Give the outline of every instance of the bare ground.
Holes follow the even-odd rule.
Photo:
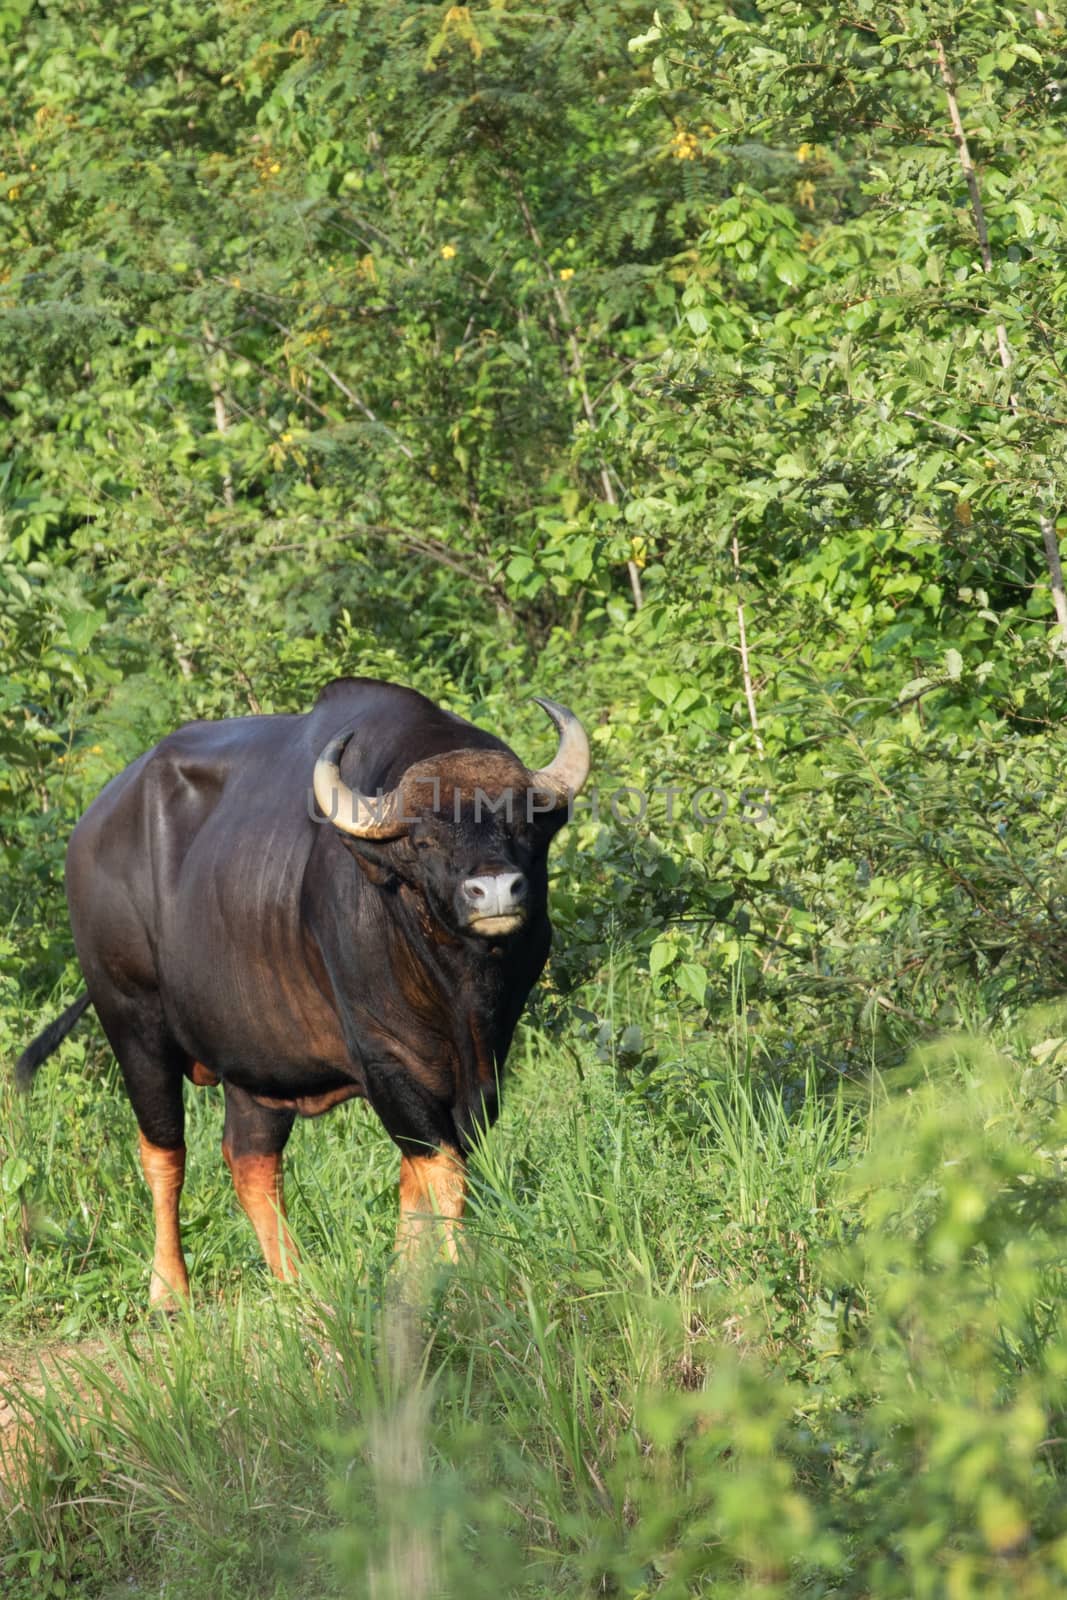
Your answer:
[[[102,1340],[84,1340],[17,1347],[0,1347],[0,1502],[18,1479],[20,1458],[27,1439],[34,1432],[34,1420],[28,1413],[27,1403],[44,1396],[48,1379],[62,1376],[69,1381],[74,1369],[74,1361],[100,1357],[107,1348]]]

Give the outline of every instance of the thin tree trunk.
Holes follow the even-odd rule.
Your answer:
[[[1041,515],[1040,522],[1051,579],[1052,595],[1058,622],[1061,632],[1061,643],[1067,649],[1067,592],[1065,592],[1064,577],[1055,520],[1052,515]]]
[[[750,668],[744,607],[740,589],[741,572],[738,537],[734,532],[731,545],[735,578],[738,586],[737,603],[741,663],[745,694],[756,747],[761,756],[764,752],[764,745],[759,730],[756,702]]]
[[[987,275],[992,272],[992,258],[986,220],[976,173],[970,153],[957,101],[955,80],[941,39],[935,41],[940,70],[945,88],[953,136],[968,189],[975,221],[983,270]],[[996,326],[997,345],[1002,366],[1007,371],[1012,367],[1012,355],[1004,325],[999,322]]]
[[[208,374],[216,428],[220,435],[226,436],[229,426],[229,421],[224,392],[216,374],[216,363],[218,348],[212,328],[205,322],[203,326],[204,339],[209,361]],[[224,466],[222,483],[224,503],[231,509],[235,502],[232,476],[228,468]]]
[[[934,41],[938,63],[945,90],[953,136],[969,193],[984,274],[991,274],[993,265],[987,224],[977,175],[969,149],[956,95],[956,84],[942,38]],[[1038,516],[1050,578],[1050,583],[1060,636],[1061,647],[1067,650],[1067,598],[1054,516],[1042,512]],[[1013,364],[1013,356],[1004,323],[998,322],[995,329],[999,358],[1004,371],[1009,373]],[[1009,394],[1009,404],[1013,414],[1017,413],[1017,396],[1012,390]]]

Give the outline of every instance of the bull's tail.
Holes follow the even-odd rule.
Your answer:
[[[15,1082],[18,1090],[25,1091],[31,1087],[36,1072],[47,1057],[53,1053],[72,1030],[90,1003],[89,993],[84,993],[37,1036],[19,1057],[15,1067]]]

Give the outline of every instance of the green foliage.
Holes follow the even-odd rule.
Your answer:
[[[2,315],[11,365],[0,582],[6,679],[0,759],[8,901],[36,979],[57,981],[64,935],[52,940],[63,833],[104,778],[182,717],[303,707],[330,673],[354,669],[412,681],[532,745],[539,735],[514,698],[526,678],[572,700],[593,726],[601,787],[679,783],[688,796],[673,824],[656,803],[639,828],[588,824],[571,834],[560,869],[594,894],[560,896],[570,984],[625,938],[662,997],[719,1015],[740,962],[749,999],[853,1039],[873,1005],[886,1017],[936,1013],[944,981],[978,978],[990,1007],[1044,996],[1061,983],[1064,919],[1059,788],[1065,657],[1052,622],[1041,525],[1065,500],[1059,434],[1067,398],[1051,332],[1065,291],[1057,235],[1065,191],[1055,72],[1061,24],[986,7],[902,14],[768,6],[738,14],[710,1],[686,10],[574,5],[561,10],[341,5],[311,16],[277,3],[202,15],[181,3],[134,15],[120,32],[104,7],[10,12],[1,33],[13,108],[2,170]],[[989,231],[992,271],[985,272],[939,64],[938,40],[955,75]],[[696,827],[687,801],[712,783],[727,797],[721,825]],[[754,694],[749,709],[739,659],[739,603]]]

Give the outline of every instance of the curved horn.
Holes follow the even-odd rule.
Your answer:
[[[590,772],[590,751],[587,736],[577,717],[567,708],[548,699],[534,696],[536,702],[544,709],[558,730],[560,737],[557,753],[549,766],[532,774],[531,788],[556,795],[560,805],[567,804],[584,786]]]
[[[331,740],[317,759],[313,775],[313,789],[316,800],[325,817],[342,831],[358,838],[383,840],[397,837],[405,832],[407,824],[401,818],[402,810],[399,789],[394,789],[378,797],[371,797],[349,787],[340,777],[340,762],[347,744],[353,736],[353,729],[348,729]]]

